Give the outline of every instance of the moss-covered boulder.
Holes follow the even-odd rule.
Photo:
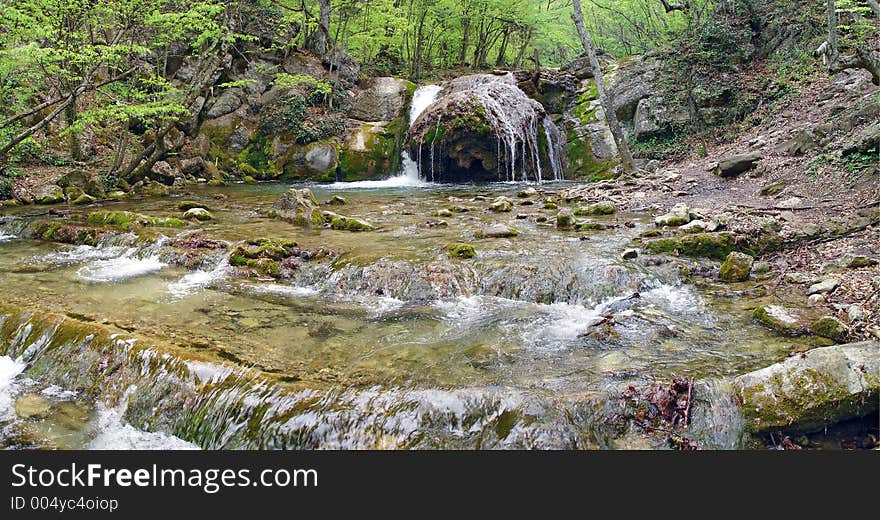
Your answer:
[[[575,226],[576,231],[600,231],[609,229],[608,225],[596,222],[586,221],[580,221]]]
[[[573,212],[575,216],[585,216],[608,215],[614,214],[616,211],[616,207],[613,203],[598,203],[586,206],[576,208]]]
[[[557,214],[556,221],[556,225],[557,229],[564,230],[569,230],[573,229],[576,223],[576,220],[571,209],[566,208],[561,210]]]
[[[69,202],[73,205],[83,205],[92,204],[97,202],[96,198],[86,193],[83,193],[74,198]]]
[[[749,279],[754,260],[753,256],[738,252],[731,252],[721,266],[719,272],[719,276],[722,281],[729,282],[741,282]]]
[[[455,243],[447,245],[447,250],[452,257],[468,259],[476,257],[476,252],[474,246],[470,244],[466,243]]]
[[[136,226],[173,227],[171,228],[184,227],[185,223],[181,220],[176,218],[155,217],[127,211],[100,211],[90,213],[87,217],[87,221],[90,225],[99,226],[109,226],[125,228]]]
[[[337,195],[335,195],[325,202],[325,204],[330,205],[339,206],[344,205],[348,205],[350,201],[344,197]]]
[[[208,221],[213,220],[214,218],[213,214],[206,209],[199,207],[195,207],[197,208],[192,208],[186,211],[183,218],[187,220]]]
[[[95,246],[107,235],[107,231],[91,227],[73,225],[56,221],[42,221],[35,224],[31,230],[30,234],[33,238],[55,242],[76,245],[86,245]]]
[[[277,278],[290,278],[299,268],[301,263],[325,258],[335,255],[332,251],[321,248],[314,250],[301,248],[295,241],[281,238],[261,238],[237,244],[233,247],[229,257],[229,264],[247,275],[267,276]]]
[[[752,315],[755,320],[774,331],[788,335],[801,335],[806,334],[809,330],[809,326],[800,311],[783,307],[778,305],[767,305],[769,306],[759,307],[755,309]]]
[[[832,316],[824,316],[814,322],[811,327],[812,333],[838,342],[844,342],[849,334],[849,328],[840,320]]]
[[[316,227],[321,226],[324,222],[324,214],[318,206],[318,202],[311,190],[307,188],[301,189],[292,189],[287,191],[273,206],[273,210],[271,215],[291,222],[302,227]]]
[[[512,200],[507,197],[503,196],[499,196],[491,203],[489,209],[494,212],[509,212],[513,210],[514,205]]]
[[[183,200],[178,205],[178,209],[185,212],[191,209],[196,208],[201,208],[206,210],[210,210],[209,206],[203,203],[195,201],[187,200]]]
[[[734,381],[734,394],[751,431],[760,432],[780,430],[787,432],[809,432],[819,430],[838,422],[875,413],[878,409],[880,393],[880,343],[875,341],[848,344],[814,349],[766,368],[737,377]]]
[[[374,231],[374,227],[366,221],[352,217],[345,216],[330,212],[324,212],[323,217],[324,221],[329,224],[331,229],[356,232]]]
[[[644,243],[645,249],[653,253],[671,253],[694,257],[705,257],[721,261],[725,259],[736,247],[735,236],[727,231],[717,233],[698,233],[651,240]]]
[[[54,185],[48,185],[41,188],[34,197],[34,202],[39,204],[48,205],[65,202],[66,198],[63,190],[60,186]]]
[[[479,230],[475,234],[476,238],[509,238],[518,236],[519,232],[514,228],[501,224],[490,225]]]
[[[689,208],[684,203],[680,203],[673,206],[669,212],[655,218],[655,224],[659,227],[665,227],[663,226],[674,227],[682,226],[691,222],[691,216]]]

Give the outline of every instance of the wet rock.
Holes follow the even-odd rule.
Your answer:
[[[679,227],[679,230],[686,233],[713,232],[717,230],[719,226],[715,221],[707,221],[697,219],[699,220],[693,220],[686,224]]]
[[[90,213],[87,217],[87,221],[90,225],[101,226],[109,226],[127,228],[135,226],[176,227],[181,227],[186,226],[184,222],[177,218],[173,218],[155,217],[127,211],[99,211]]]
[[[753,256],[738,252],[731,252],[721,266],[719,272],[719,276],[722,281],[729,282],[740,282],[748,280],[754,261]]]
[[[37,394],[26,394],[19,397],[15,402],[15,412],[18,417],[22,419],[43,419],[49,416],[51,409],[51,403],[45,398]]]
[[[537,196],[538,194],[537,190],[533,187],[529,187],[516,193],[516,198],[528,198]]]
[[[597,203],[589,206],[576,208],[573,212],[575,216],[585,216],[606,215],[610,215],[616,213],[616,208],[614,204],[608,203]]]
[[[819,430],[837,422],[874,413],[878,410],[880,387],[880,343],[869,341],[814,349],[790,358],[783,362],[737,377],[734,381],[734,395],[752,431],[759,432],[782,430],[789,432],[807,432]]]
[[[66,200],[64,192],[60,186],[54,185],[47,185],[40,188],[36,193],[34,197],[34,201],[35,203],[47,205],[60,203]]]
[[[848,335],[849,331],[846,325],[836,318],[832,316],[825,316],[813,322],[811,329],[814,334],[839,342],[844,341]]]
[[[587,221],[578,222],[575,226],[575,229],[579,231],[600,231],[609,229],[609,226],[604,224],[595,222]]]
[[[336,214],[336,213],[325,211],[323,214],[324,221],[329,224],[331,229],[358,232],[373,231],[374,227],[366,221],[352,217],[345,216]]]
[[[274,215],[282,219],[287,220],[303,227],[313,227],[320,226],[324,221],[324,215],[318,206],[317,200],[311,190],[307,188],[301,189],[292,189],[287,191],[273,206]]]
[[[495,224],[478,230],[474,235],[478,238],[508,238],[515,237],[520,233],[516,229],[500,224]]]
[[[73,205],[83,205],[92,204],[98,201],[95,197],[84,193],[69,202]]]
[[[726,157],[720,160],[713,170],[716,175],[727,178],[731,177],[735,177],[754,168],[763,156],[760,152],[749,152],[751,153],[742,154]]]
[[[335,169],[338,163],[338,153],[336,147],[317,143],[308,148],[305,154],[305,158],[306,166],[312,171],[320,173],[324,173]]]
[[[446,208],[442,208],[437,210],[436,210],[432,213],[432,217],[433,216],[444,218],[449,218],[453,217],[453,214],[451,210]]]
[[[808,290],[808,295],[830,293],[834,291],[840,284],[839,278],[830,277],[810,286]]]
[[[489,210],[496,212],[508,212],[512,211],[513,207],[513,201],[507,197],[501,196],[494,200],[490,206]]]
[[[465,243],[454,243],[447,246],[447,250],[451,256],[459,258],[463,258],[467,259],[474,258],[476,255],[475,249],[473,245]]]
[[[638,256],[638,250],[634,249],[627,249],[622,253],[622,258],[625,260],[632,260],[637,258]]]
[[[800,312],[794,309],[790,309],[777,305],[771,305],[757,308],[753,313],[753,318],[762,324],[776,331],[789,335],[801,335],[807,333],[809,329]]]
[[[186,201],[181,201],[178,205],[178,209],[185,212],[191,209],[196,208],[201,208],[207,210],[211,210],[206,204],[194,201],[184,200]]]
[[[719,233],[697,233],[667,238],[662,238],[645,242],[644,246],[650,253],[669,253],[695,257],[706,257],[721,261],[725,260],[728,254],[736,248],[735,236],[731,233],[721,232]]]
[[[378,77],[364,80],[351,103],[349,117],[363,121],[371,122],[392,120],[399,117],[406,103],[406,99],[409,82],[405,80],[391,77]]]
[[[212,214],[207,210],[200,207],[195,207],[197,208],[192,208],[186,211],[184,215],[184,219],[190,220],[205,221],[213,220],[214,218]]]
[[[335,195],[325,203],[328,205],[346,205],[349,203],[347,199],[343,197],[338,195]]]
[[[753,274],[758,275],[764,275],[770,272],[771,268],[771,263],[764,261],[759,261],[754,263],[751,270]]]
[[[557,229],[566,230],[573,229],[576,223],[576,220],[571,209],[566,208],[559,211],[556,218],[556,225]]]
[[[683,203],[678,203],[667,213],[655,218],[655,223],[658,227],[662,227],[666,226],[671,227],[676,227],[688,224],[691,220],[690,211],[687,205]]]

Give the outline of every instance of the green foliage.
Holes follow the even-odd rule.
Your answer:
[[[671,132],[661,136],[657,136],[638,141],[634,140],[630,142],[630,146],[634,154],[642,158],[661,160],[672,159],[684,156],[691,150],[682,133]],[[705,153],[705,148],[703,145],[703,153]]]

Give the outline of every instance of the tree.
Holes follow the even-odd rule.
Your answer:
[[[594,48],[585,27],[581,9],[580,0],[573,0],[573,10],[572,17],[583,45],[589,57],[599,98],[604,110],[606,118],[621,159],[621,167],[625,173],[631,173],[635,170],[631,153],[614,109],[613,102],[605,88],[603,73]]]

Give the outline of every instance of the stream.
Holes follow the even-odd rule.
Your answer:
[[[337,195],[349,200],[339,211],[368,221],[378,229],[365,233],[303,228],[263,216],[289,185],[269,184],[191,188],[185,198],[207,204],[216,219],[181,229],[151,228],[140,233],[116,232],[94,246],[74,246],[27,239],[23,230],[40,217],[35,207],[14,208],[0,220],[0,444],[13,448],[528,448],[655,447],[617,418],[621,388],[682,376],[706,382],[701,395],[707,403],[692,432],[708,447],[735,448],[741,441],[740,424],[723,397],[727,377],[775,363],[805,339],[781,338],[752,323],[735,298],[689,282],[680,272],[687,261],[622,260],[632,239],[653,226],[649,213],[591,217],[609,228],[586,233],[558,231],[552,222],[556,212],[515,197],[524,184],[450,186],[426,184],[403,186],[393,179],[367,185],[310,185],[320,202]],[[290,279],[240,277],[223,247],[188,268],[173,262],[173,245],[197,232],[230,243],[259,237],[288,238],[305,248],[327,248],[337,254],[302,266]],[[156,216],[175,216],[181,196],[105,203],[101,209],[126,210]],[[515,227],[520,234],[511,238],[474,238],[479,229],[496,223]],[[477,253],[474,259],[449,258],[444,246],[456,242],[473,243]],[[513,213],[489,213],[488,202],[503,194],[517,202]],[[72,208],[58,218],[75,223],[97,208]],[[435,211],[451,207],[456,211],[439,226]],[[599,326],[608,314],[614,314],[614,327]],[[46,319],[47,312],[77,320]],[[563,183],[543,184],[542,189],[558,189]]]

